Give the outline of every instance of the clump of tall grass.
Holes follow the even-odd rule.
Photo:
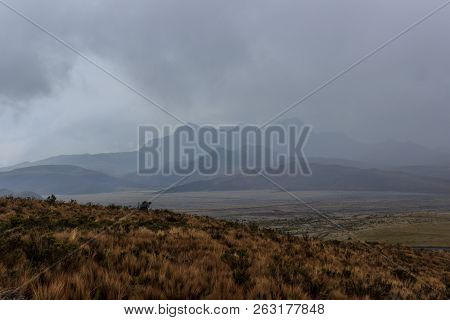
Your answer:
[[[450,295],[450,254],[420,251],[400,246],[389,246],[376,243],[365,245],[355,242],[323,241],[308,237],[295,237],[264,229],[203,217],[176,214],[165,210],[144,212],[117,206],[81,205],[74,202],[44,201],[7,198],[0,198],[0,297],[11,299],[313,299],[448,299]]]

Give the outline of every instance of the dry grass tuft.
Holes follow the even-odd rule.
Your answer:
[[[272,231],[209,218],[175,214],[162,210],[146,213],[119,207],[84,206],[73,203],[56,203],[8,198],[0,198],[0,297],[10,299],[266,299],[448,299],[450,295],[450,254],[443,252],[416,251],[409,248],[389,245],[371,244],[369,249],[361,243],[317,240],[308,238],[289,237]],[[53,265],[51,269],[42,273],[32,282],[33,276]],[[123,222],[115,223],[127,215]]]

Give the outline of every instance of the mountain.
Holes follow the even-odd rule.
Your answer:
[[[16,193],[8,189],[0,189],[0,197],[6,197],[11,196],[17,198],[28,199],[32,199],[39,200],[43,198],[38,194],[33,192],[28,191],[24,191]]]
[[[0,188],[4,188],[16,191],[29,190],[41,194],[75,194],[92,193],[109,192],[126,189],[133,186],[117,178],[112,177],[102,173],[74,166],[64,165],[49,165],[45,166],[37,166],[17,169],[7,172],[0,172]]]
[[[429,148],[410,142],[401,142],[390,140],[382,143],[372,144],[364,146],[361,153],[352,159],[367,163],[372,163],[379,166],[416,166],[420,165],[435,166],[439,166],[450,163],[450,155],[431,148]]]
[[[351,138],[341,133],[321,131],[313,129],[304,149],[307,158],[312,159],[317,163],[333,164],[363,168],[377,168],[409,166],[444,166],[450,164],[450,154],[410,142],[388,141],[380,143],[365,143]],[[10,167],[0,169],[0,171],[6,171],[33,166],[52,165],[70,165],[100,172],[113,177],[142,181],[155,185],[154,180],[148,181],[140,176],[136,178],[137,166],[137,151],[126,152],[71,155],[61,155],[34,162],[26,162]],[[303,126],[302,121],[296,118],[282,120],[278,124],[287,128],[291,125],[299,127]],[[173,137],[167,136],[158,140],[159,145],[169,142],[173,144]],[[217,148],[227,149],[221,140]],[[282,148],[273,148],[273,152],[283,152]],[[173,162],[173,158],[169,158],[166,162]],[[233,153],[238,150],[228,150]],[[162,179],[163,184],[168,182]]]
[[[3,197],[10,196],[14,195],[14,192],[8,189],[0,188],[0,197]]]
[[[436,192],[447,192],[447,184],[450,179],[450,155],[409,142],[388,141],[376,144],[364,143],[350,138],[341,133],[313,131],[304,149],[306,156],[315,167],[313,177],[280,177],[281,182],[293,190],[338,190],[362,190]],[[150,176],[137,175],[137,151],[126,152],[72,155],[61,155],[34,162],[25,162],[11,167],[0,169],[0,187],[12,189],[16,191],[31,190],[42,194],[53,193],[95,193],[131,189],[144,189],[167,188],[182,177],[175,174],[158,174]],[[177,189],[202,190],[258,189],[272,187],[266,182],[254,177],[239,176],[223,177],[224,167],[237,167],[238,160],[242,154],[241,149],[226,149],[222,140],[216,148],[222,165],[220,172],[213,178],[195,173],[184,181],[185,185]],[[282,120],[279,124],[285,127],[293,126],[302,127],[303,123],[298,118]],[[267,148],[262,149],[260,154],[286,153],[282,146],[276,146],[271,150]],[[159,145],[174,141],[173,136],[167,136],[158,140]],[[165,163],[171,166],[175,163],[172,155]],[[199,156],[193,163],[196,167],[203,157]],[[249,145],[256,150],[262,146]]]
[[[450,181],[450,165],[440,165],[436,166],[404,166],[392,168],[395,170],[411,174],[425,177],[429,177],[441,179]]]
[[[450,154],[442,151],[427,147],[411,142],[390,140],[378,143],[365,143],[349,137],[342,133],[317,130],[313,128],[304,149],[306,156],[310,158],[331,158],[336,159],[349,160],[360,163],[360,166],[381,168],[387,166],[394,166],[441,165],[450,163]],[[285,127],[292,125],[299,127],[303,127],[303,122],[295,117],[278,122]]]
[[[108,175],[118,177],[133,171],[136,171],[137,157],[137,152],[122,152],[120,153],[109,153],[91,154],[69,155],[61,155],[33,162],[26,162],[13,166],[1,169],[1,171],[10,171],[16,169],[39,166],[62,165],[75,166],[90,170],[101,172]]]
[[[53,166],[39,166],[17,169],[7,172],[0,173],[0,189],[0,194],[8,195],[25,190],[31,190],[39,194],[82,194],[110,192],[127,190],[154,189],[170,185],[179,180],[181,176],[174,175],[166,176],[161,175],[152,177],[130,176],[126,178],[117,178],[95,171],[74,166],[60,165]],[[450,193],[450,180],[416,175],[399,171],[389,171],[377,169],[369,169],[321,163],[312,163],[311,167],[313,171],[312,176],[290,175],[274,176],[270,178],[288,190],[330,190],[353,191],[387,191],[427,193]],[[168,192],[200,191],[272,189],[276,188],[271,182],[260,176],[250,176],[238,174],[229,177],[222,174],[210,177],[195,173],[185,179],[182,184],[173,188]],[[34,197],[23,193],[21,197]]]
[[[13,195],[15,198],[28,199],[41,200],[43,199],[42,196],[34,192],[26,191],[22,192],[16,193]]]
[[[314,164],[310,164],[313,172],[312,176],[291,176],[287,175],[268,177],[288,190],[296,191],[309,190],[372,191],[387,191],[406,192],[429,193],[450,193],[450,181],[434,178],[417,176],[401,172],[389,171],[385,171],[377,169],[364,169],[334,165]],[[201,181],[192,182],[181,185],[169,191],[173,192],[202,191],[237,190],[277,189],[277,187],[269,181],[263,177],[255,175],[248,176],[242,175],[237,175],[233,176],[223,176]]]

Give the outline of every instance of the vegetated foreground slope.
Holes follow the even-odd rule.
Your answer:
[[[60,299],[295,299],[345,299],[349,298],[368,299],[446,299],[450,297],[450,254],[443,252],[414,251],[410,248],[377,244],[366,245],[356,242],[322,241],[283,235],[269,230],[261,230],[256,227],[202,217],[176,214],[166,211],[143,212],[119,207],[83,206],[78,204],[7,198],[0,198],[0,296],[5,298]]]

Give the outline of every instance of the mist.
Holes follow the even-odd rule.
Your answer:
[[[18,0],[11,4],[22,13],[157,103],[183,121],[198,123],[245,123],[258,124],[264,122],[440,5],[441,1],[334,1],[208,1],[204,0],[142,1],[30,1]],[[141,124],[158,124],[178,122],[66,48],[43,32],[0,4],[0,147],[2,151],[0,166],[62,154],[90,153],[132,150],[136,148],[137,126]],[[449,152],[450,50],[450,8],[445,8],[337,81],[288,113],[284,117],[296,117],[312,125],[316,131],[339,132],[364,142],[407,141]]]

